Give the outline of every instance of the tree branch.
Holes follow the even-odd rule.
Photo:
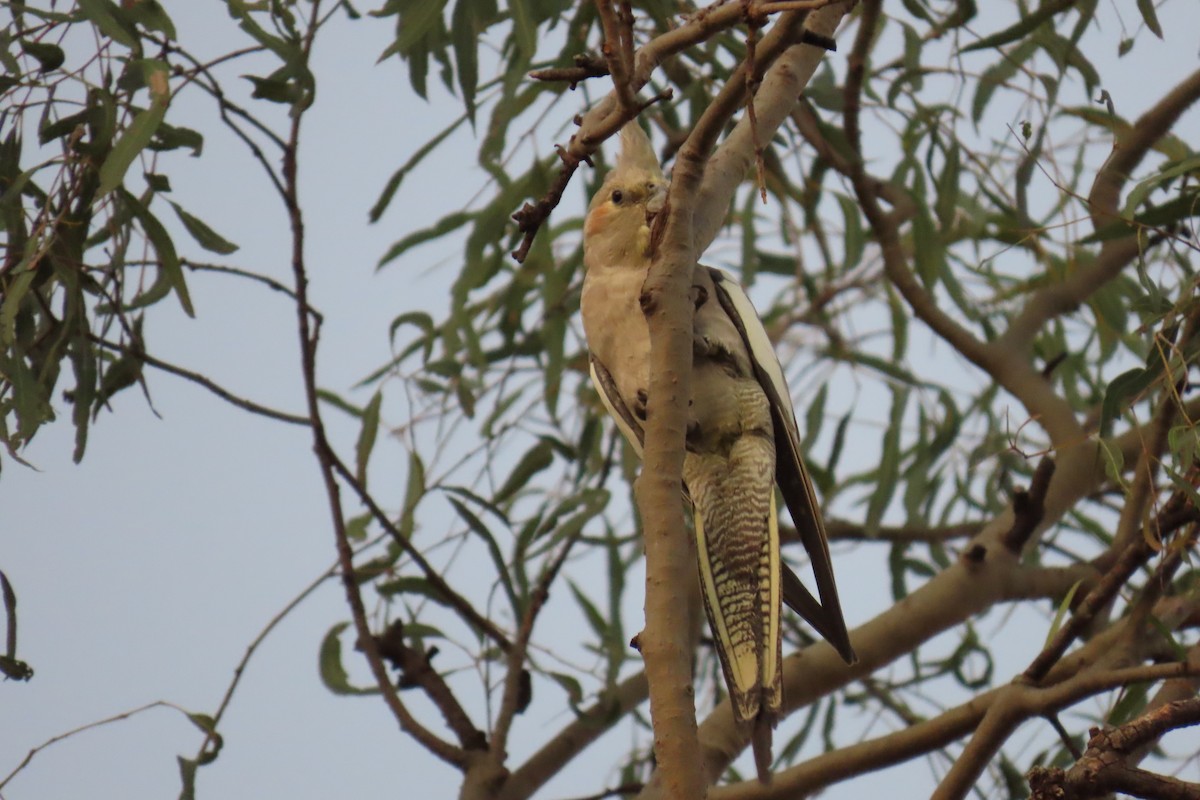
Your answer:
[[[713,790],[711,800],[774,800],[814,794],[831,785],[862,774],[879,770],[943,748],[971,732],[1003,694],[1005,688],[1001,687],[982,694],[933,718],[889,734],[832,751],[775,774],[769,787],[749,781]],[[1057,711],[1103,692],[1140,682],[1177,678],[1196,671],[1179,663],[1085,672],[1050,689],[1039,689],[1043,695],[1030,703],[1043,710],[1029,713],[1026,718]]]
[[[512,257],[523,262],[540,227],[561,200],[564,191],[579,164],[588,162],[602,143],[651,103],[665,96],[660,95],[647,103],[634,103],[632,108],[622,105],[615,89],[583,115],[579,128],[566,147],[558,149],[563,164],[558,177],[544,196],[535,203],[527,203],[513,215],[524,238]],[[626,84],[634,95],[645,86],[654,70],[663,60],[742,22],[746,8],[740,3],[715,3],[694,14],[683,24],[652,39],[633,54],[633,66]],[[806,66],[794,55],[788,55],[795,62],[785,69],[804,75],[802,82],[765,79],[756,107],[760,118],[760,130],[769,136],[778,126],[774,106],[782,103],[790,110],[803,83],[807,81],[829,41],[828,37],[849,4],[830,5],[834,0],[812,0],[795,3],[769,3],[762,6],[769,13],[795,11],[795,7],[820,8],[816,15],[825,24],[808,26],[821,44],[810,48]],[[730,138],[735,144],[723,147],[706,169],[702,197],[696,207],[702,210],[699,220],[696,252],[702,252],[712,240],[723,221],[728,199],[745,174],[745,164],[734,180],[731,171],[746,156],[738,152],[747,145],[748,132],[740,133],[740,126]],[[710,180],[714,164],[723,177]],[[713,198],[715,185],[722,187],[715,195],[726,197],[721,202]],[[838,9],[836,14],[828,14],[832,7]]]
[[[233,405],[249,412],[290,424],[306,426],[310,424],[309,418],[270,408],[234,394],[202,374],[175,365],[152,356],[139,347],[131,345],[107,340],[89,333],[89,340],[107,349],[130,356],[147,365],[194,383]]]
[[[1087,751],[1070,770],[1036,767],[1029,772],[1032,800],[1082,800],[1111,792],[1121,792],[1138,797],[1159,800],[1197,800],[1200,796],[1200,784],[1187,782],[1172,777],[1154,774],[1130,765],[1126,760],[1134,751],[1146,747],[1169,731],[1200,724],[1200,698],[1194,697],[1169,703],[1113,730],[1093,728]]]
[[[526,800],[575,757],[585,750],[617,722],[643,702],[648,697],[648,685],[645,672],[640,672],[619,683],[613,691],[602,694],[593,705],[583,711],[523,764],[512,772],[497,800]]]
[[[1120,191],[1151,147],[1167,134],[1185,110],[1200,98],[1200,70],[1184,80],[1119,136],[1109,160],[1097,174],[1087,201],[1095,230],[1100,230],[1120,218],[1118,204]],[[1143,243],[1136,231],[1132,235],[1106,241],[1092,265],[1077,270],[1062,280],[1051,284],[1034,293],[997,342],[1007,349],[1025,353],[1042,326],[1053,317],[1074,310],[1098,289],[1112,279],[1142,253]]]
[[[731,199],[752,165],[756,146],[748,115],[744,115],[709,160],[699,192],[694,221],[697,252],[702,252],[712,243],[724,222]],[[799,97],[827,52],[822,46],[792,43],[768,68],[754,98],[755,127],[760,141],[768,141],[795,107]],[[801,42],[814,36],[831,41],[839,23],[852,6],[854,2],[837,2],[822,5],[804,18],[804,30],[798,35]],[[760,62],[770,51],[775,29],[782,23],[782,19],[760,42],[757,49]],[[735,77],[730,79],[744,91],[744,78],[739,82]]]
[[[457,766],[464,765],[464,752],[434,735],[413,717],[392,685],[367,621],[365,608],[355,575],[352,548],[346,531],[338,483],[335,473],[333,450],[326,434],[320,408],[316,371],[319,328],[315,327],[309,311],[307,270],[305,264],[305,224],[299,198],[297,157],[303,108],[296,105],[291,116],[290,132],[283,153],[283,195],[291,230],[292,248],[291,255],[302,372],[314,450],[325,487],[343,584],[358,642],[383,697],[402,729],[438,758]],[[302,60],[308,61],[316,31],[320,0],[313,0],[308,28],[302,42]]]
[[[703,800],[707,785],[694,766],[700,761],[692,682],[687,589],[695,580],[681,502],[686,416],[691,394],[693,306],[688,295],[697,258],[692,227],[693,201],[716,130],[698,124],[679,152],[663,216],[667,216],[661,242],[642,289],[641,302],[649,329],[650,351],[649,380],[643,468],[636,482],[636,500],[643,527],[646,555],[645,629],[640,639],[648,682],[658,770],[655,777],[668,800]]]

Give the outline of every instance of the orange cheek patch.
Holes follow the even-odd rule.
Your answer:
[[[606,206],[600,206],[590,212],[586,218],[584,231],[586,235],[593,235],[602,231],[607,221],[609,211]]]

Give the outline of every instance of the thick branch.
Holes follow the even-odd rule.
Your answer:
[[[774,800],[814,794],[824,788],[852,777],[902,763],[942,748],[970,733],[980,722],[989,708],[1002,696],[1003,688],[998,688],[980,695],[933,718],[889,734],[832,751],[775,774],[769,786],[746,782],[712,791],[712,800]],[[1052,713],[1106,691],[1140,682],[1180,677],[1189,669],[1176,663],[1083,673],[1051,689],[1039,690],[1040,694],[1031,704],[1041,709],[1038,713]]]
[[[879,203],[879,180],[868,176],[864,167],[859,119],[867,49],[873,40],[874,29],[880,14],[880,0],[870,0],[864,4],[854,48],[850,56],[845,95],[845,130],[855,157],[848,174],[866,217],[877,237],[886,274],[916,315],[936,334],[1021,401],[1029,414],[1039,422],[1049,435],[1054,446],[1061,449],[1084,441],[1085,433],[1070,404],[1054,392],[1049,382],[1020,353],[982,341],[943,310],[933,295],[923,286],[910,268],[900,232],[902,213],[886,213]]]
[[[1171,730],[1200,724],[1200,698],[1193,697],[1166,704],[1120,727],[1110,730],[1093,729],[1087,751],[1069,771],[1053,768],[1034,768],[1029,775],[1034,800],[1081,800],[1102,795],[1109,792],[1121,792],[1138,797],[1160,800],[1200,800],[1200,785],[1142,770],[1127,762],[1130,754],[1149,745]]]
[[[702,252],[712,243],[724,222],[732,197],[753,164],[755,149],[749,118],[745,115],[709,160],[699,192],[694,219],[697,252]],[[755,96],[755,128],[760,141],[768,141],[795,107],[801,93],[825,55],[825,49],[820,46],[796,44],[779,56],[766,72]],[[854,6],[852,2],[827,4],[807,15],[805,21],[805,34],[831,38],[845,14]],[[763,59],[764,50],[770,47],[773,28],[758,45],[758,58]]]
[[[693,306],[688,297],[697,253],[693,248],[692,201],[709,151],[696,143],[705,133],[698,127],[679,153],[664,214],[668,214],[661,245],[642,290],[642,306],[649,326],[650,360],[644,466],[636,486],[637,506],[643,522],[647,567],[644,635],[640,639],[649,687],[659,781],[668,800],[703,800],[707,784],[695,766],[700,761],[692,684],[687,589],[695,580],[681,504],[686,414],[691,395],[692,325]]]
[[[1109,159],[1095,178],[1088,200],[1094,228],[1098,231],[1117,220],[1120,191],[1152,146],[1168,133],[1183,112],[1200,98],[1200,70],[1184,80],[1119,136]],[[1045,323],[1056,316],[1073,310],[1138,257],[1144,245],[1134,231],[1131,236],[1108,240],[1091,266],[1076,270],[1060,282],[1052,283],[1034,294],[998,341],[1008,348],[1024,352]]]
[[[521,262],[527,254],[540,227],[561,200],[564,191],[579,164],[588,162],[601,144],[648,105],[664,96],[630,106],[619,101],[616,88],[591,108],[580,120],[580,127],[566,147],[558,149],[563,165],[560,174],[545,196],[535,203],[526,203],[513,217],[524,236],[522,243],[512,255]],[[738,3],[710,6],[697,12],[683,24],[652,39],[634,53],[628,79],[620,82],[634,95],[644,87],[656,67],[665,59],[741,22],[745,13],[744,5]],[[706,247],[711,240],[697,237],[696,242]],[[721,204],[717,213],[723,217],[727,204]],[[771,9],[784,12],[784,7]],[[794,94],[787,102],[794,102]]]
[[[574,758],[647,698],[648,686],[645,673],[641,672],[626,679],[611,692],[603,695],[534,754],[520,767],[513,771],[497,800],[526,800]]]

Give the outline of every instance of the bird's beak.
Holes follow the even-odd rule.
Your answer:
[[[662,211],[665,206],[668,192],[668,187],[664,185],[656,187],[653,193],[648,200],[646,207],[648,221]]]

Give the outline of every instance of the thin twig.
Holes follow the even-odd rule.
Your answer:
[[[486,635],[506,653],[511,649],[512,643],[503,632],[489,619],[478,612],[471,603],[454,590],[437,569],[433,567],[411,540],[403,534],[364,486],[355,473],[337,454],[330,452],[329,457],[334,469],[371,513],[373,517],[384,529],[401,550],[411,559],[441,598],[461,615],[470,625]]]
[[[547,68],[533,71],[529,73],[529,77],[535,80],[550,82],[564,81],[569,83],[571,89],[575,89],[578,83],[590,78],[606,76],[610,74],[607,63],[588,54],[579,54],[574,57],[574,66],[568,67]]]
[[[0,791],[19,773],[26,767],[37,754],[51,746],[76,735],[102,726],[121,721],[155,708],[162,707],[174,709],[182,714],[187,715],[185,710],[170,702],[159,700],[147,704],[134,709],[92,722],[54,736],[31,749],[22,760],[0,783]]]
[[[434,755],[447,763],[462,767],[465,763],[464,751],[435,735],[412,716],[393,686],[368,623],[365,608],[354,570],[353,551],[346,529],[339,487],[334,466],[333,449],[327,437],[321,412],[316,373],[316,359],[319,337],[319,325],[315,325],[309,312],[307,269],[305,263],[305,224],[299,198],[298,161],[300,125],[304,117],[303,108],[296,106],[293,111],[289,134],[283,154],[283,196],[292,233],[291,262],[295,285],[297,325],[302,362],[302,372],[314,449],[326,491],[343,586],[360,647],[365,656],[382,696],[403,730]],[[308,28],[303,38],[302,57],[305,62],[309,57],[315,36],[320,0],[314,0]]]
[[[202,387],[238,408],[272,419],[297,425],[307,426],[311,423],[307,417],[270,408],[234,394],[202,374],[175,365],[152,356],[137,346],[110,341],[89,333],[89,339],[94,343],[106,349],[132,357],[149,366],[185,379]]]

